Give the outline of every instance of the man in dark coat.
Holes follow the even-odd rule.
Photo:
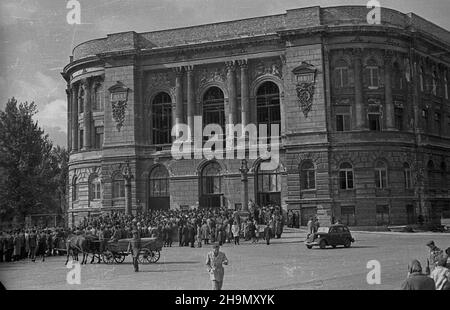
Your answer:
[[[266,244],[268,245],[270,244],[270,240],[272,233],[270,223],[269,221],[266,225],[265,229],[264,230],[264,239],[266,240]]]
[[[189,244],[188,245],[189,239],[189,229],[187,225],[188,224],[184,224],[183,228],[182,229],[182,246],[188,246]]]
[[[30,253],[30,257],[33,262],[35,262],[36,249],[37,245],[37,240],[36,231],[34,230],[33,229],[29,235],[29,243]]]
[[[402,285],[402,290],[435,290],[435,283],[433,279],[422,273],[422,268],[420,262],[414,259],[408,266],[408,277]]]
[[[188,241],[190,244],[191,248],[194,248],[196,231],[194,227],[190,222],[188,225]]]
[[[138,263],[139,255],[141,247],[141,240],[138,235],[138,233],[137,231],[133,231],[132,234],[133,236],[129,244],[128,248],[128,252],[131,252],[133,260],[134,271],[137,272],[139,271]]]

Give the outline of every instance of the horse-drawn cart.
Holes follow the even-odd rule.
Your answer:
[[[106,247],[102,254],[102,259],[105,263],[110,264],[115,263],[122,263],[125,259],[131,253],[128,248],[130,243],[132,239],[120,239],[117,241],[109,241],[106,243]],[[139,263],[155,263],[159,260],[160,256],[160,252],[163,246],[163,242],[156,238],[141,238],[141,248],[139,258]]]

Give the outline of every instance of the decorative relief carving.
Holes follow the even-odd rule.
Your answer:
[[[255,65],[253,70],[252,72],[252,76],[253,80],[265,75],[270,75],[275,76],[279,78],[282,78],[281,62],[281,58],[280,60],[274,61],[260,61]]]
[[[342,105],[347,106],[352,104],[352,100],[349,98],[339,98],[335,100],[335,105]]]
[[[217,82],[224,83],[226,80],[226,70],[223,68],[215,67],[217,68],[205,68],[201,69],[198,75],[198,80],[199,78],[198,84],[200,87],[205,84],[212,82]]]
[[[122,83],[118,81],[115,85],[109,88],[111,96],[112,114],[113,118],[116,122],[116,127],[119,132],[123,125],[125,120],[125,116],[127,105],[129,88],[125,87]]]
[[[300,108],[307,119],[308,115],[312,108],[316,79],[316,70],[314,66],[305,62],[301,62],[303,63],[292,71],[295,76],[297,96],[300,104]]]

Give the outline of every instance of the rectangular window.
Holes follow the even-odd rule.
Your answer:
[[[387,205],[377,205],[376,208],[376,222],[377,226],[389,225],[390,221],[389,210],[389,206]]]
[[[81,150],[83,148],[84,144],[84,130],[80,130],[79,133],[79,149]]]
[[[404,171],[405,187],[406,189],[410,189],[412,188],[412,184],[411,169],[405,169]]]
[[[95,130],[95,148],[97,149],[101,149],[103,145],[104,133],[104,127],[96,127]]]
[[[379,86],[379,68],[376,66],[369,66],[367,67],[368,77],[368,87],[372,89],[377,89]]]
[[[351,130],[350,123],[350,114],[337,114],[336,117],[336,131],[341,132],[349,131]]]
[[[427,131],[428,131],[429,128],[428,123],[429,125],[428,120],[428,110],[424,109],[423,109],[421,114],[422,118],[423,129]]]
[[[395,117],[395,127],[397,130],[402,131],[403,129],[403,109],[401,108],[395,108],[395,113],[394,111]]]
[[[380,114],[370,113],[369,115],[368,113],[369,123],[369,129],[372,131],[381,131]]]

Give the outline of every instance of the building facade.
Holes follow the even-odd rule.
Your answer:
[[[241,159],[174,159],[171,152],[173,125],[186,124],[193,130],[197,119],[202,118],[203,124],[254,124],[279,125],[280,164],[275,170],[261,170],[261,158],[248,159],[248,197],[260,205],[274,203],[299,213],[303,226],[312,214],[325,224],[337,219],[353,226],[398,225],[416,222],[420,214],[426,222],[436,222],[450,216],[450,98],[450,33],[412,13],[405,14],[389,9],[381,9],[381,24],[367,24],[367,7],[344,6],[326,8],[314,7],[289,10],[284,14],[169,30],[145,33],[125,32],[86,42],[75,47],[69,63],[63,73],[67,86],[70,169],[69,222],[73,225],[84,217],[114,210],[123,212],[128,205],[133,213],[160,208],[212,207],[241,208]]]

